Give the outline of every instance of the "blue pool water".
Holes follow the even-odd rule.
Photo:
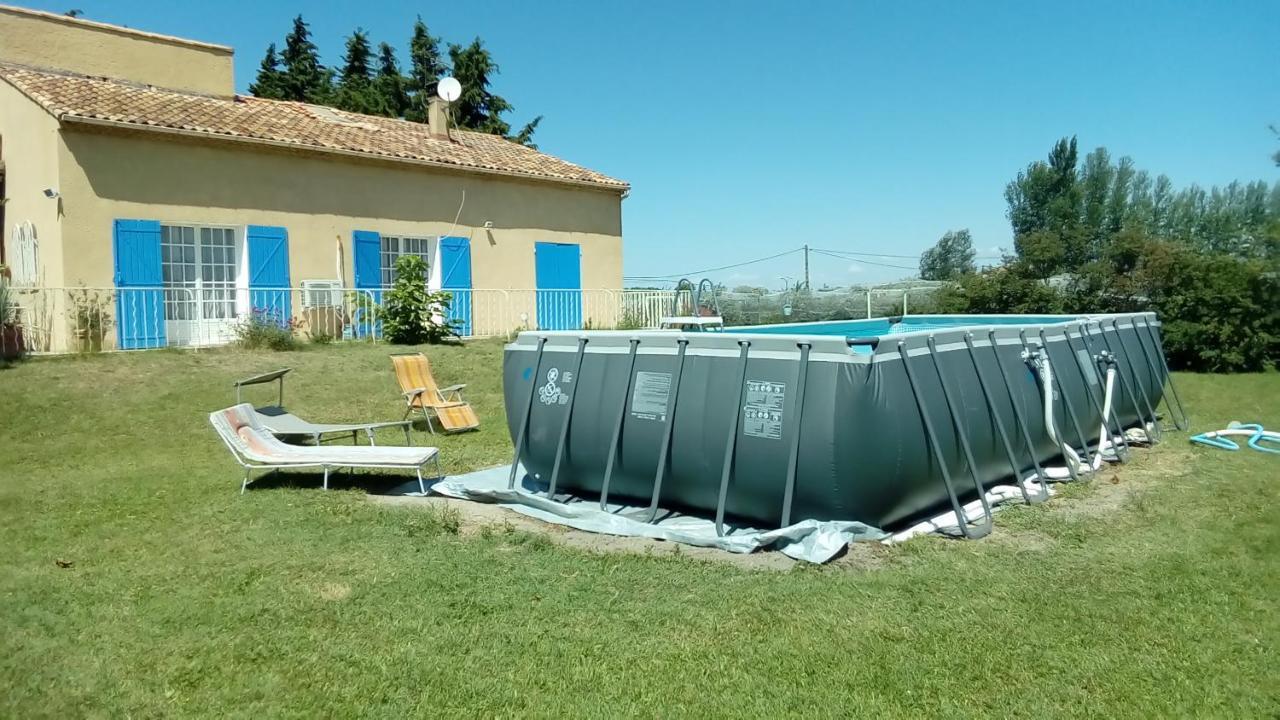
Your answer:
[[[1074,319],[1078,316],[1058,315],[920,315],[897,318],[875,318],[863,320],[836,321],[760,326],[725,327],[724,332],[781,335],[811,336],[816,335],[868,339],[928,330],[973,326],[977,327],[999,325],[1011,326],[1052,324]],[[872,344],[851,344],[851,350],[858,354],[873,354]]]
[[[969,326],[1015,325],[1036,325],[1063,322],[1077,317],[1066,315],[919,315],[893,319],[885,318],[875,318],[863,320],[834,321],[777,325],[727,327],[724,332],[781,335],[817,335],[853,338],[881,337],[933,329],[946,329]]]

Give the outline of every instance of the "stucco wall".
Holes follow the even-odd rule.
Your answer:
[[[63,199],[49,199],[42,193],[45,188],[59,189],[58,160],[61,142],[56,121],[49,115],[8,84],[0,82],[0,139],[3,143],[3,157],[6,179],[6,198],[4,226],[0,231],[6,246],[6,257],[14,257],[13,234],[15,224],[30,220],[36,231],[40,249],[39,283],[46,286],[63,286],[59,212]]]
[[[389,235],[435,236],[450,233],[471,238],[474,288],[535,288],[533,247],[537,241],[576,243],[582,246],[582,283],[584,288],[620,288],[622,283],[621,204],[619,193],[498,178],[389,163],[371,162],[146,134],[79,130],[64,128],[60,163],[64,209],[63,230],[68,252],[64,267],[67,284],[110,285],[112,281],[112,220],[119,218],[235,225],[277,225],[289,229],[291,281],[334,278],[336,241],[342,242],[346,264],[343,281],[352,283],[352,231],[370,230]],[[452,221],[463,205],[456,229]]]
[[[230,48],[172,38],[20,8],[0,6],[0,61],[34,66],[55,68],[90,75],[107,77],[204,94],[227,96],[234,94],[232,52]]]

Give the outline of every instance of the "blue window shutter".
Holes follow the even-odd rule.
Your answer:
[[[164,300],[161,254],[161,230],[159,221],[118,219],[114,221],[113,240],[114,278],[116,289],[116,310],[117,342],[119,349],[137,349],[163,347],[166,343],[166,324]]]
[[[535,244],[535,278],[537,289],[536,308],[538,327],[544,330],[567,330],[580,329],[582,324],[582,304],[580,274],[580,246],[576,244],[539,242]]]
[[[365,289],[373,289],[380,288],[382,284],[381,271],[381,240],[379,232],[356,230],[353,234],[353,253],[354,283],[356,288]]]
[[[282,325],[286,325],[291,317],[289,257],[287,230],[282,227],[249,225],[247,229],[248,283],[250,290],[250,306],[255,313],[260,313],[273,318]]]
[[[472,292],[471,255],[470,241],[466,237],[442,237],[440,241],[440,249],[438,261],[441,265],[441,288],[449,292],[452,296],[448,313],[448,319],[454,322],[457,332],[464,337],[470,336],[472,332],[471,323]]]

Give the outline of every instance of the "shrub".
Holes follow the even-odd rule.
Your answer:
[[[396,280],[392,288],[385,292],[382,305],[376,314],[383,324],[384,337],[391,343],[406,344],[437,343],[456,336],[453,324],[445,318],[451,299],[448,293],[429,291],[425,282],[428,266],[422,258],[414,255],[400,256],[396,263]]]
[[[275,351],[287,351],[297,349],[297,342],[294,332],[296,328],[296,321],[291,318],[287,320],[281,318],[279,312],[264,308],[254,308],[250,314],[237,322],[233,330],[236,344],[245,349],[269,349]]]
[[[1080,267],[1060,290],[1030,276],[1037,272],[1015,263],[961,278],[957,284],[944,290],[938,298],[940,312],[985,314],[1002,313],[1036,314],[1070,312],[1090,313],[1155,311],[1162,324],[1162,339],[1168,362],[1175,369],[1214,372],[1258,371],[1275,365],[1280,354],[1280,276],[1264,261],[1201,252],[1182,244],[1121,233],[1105,257]]]

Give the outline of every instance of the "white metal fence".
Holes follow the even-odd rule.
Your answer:
[[[196,287],[76,288],[10,287],[18,306],[23,349],[36,354],[177,347],[196,348],[228,344],[251,323],[271,323],[287,327],[303,339],[381,341],[384,330],[375,313],[386,289],[324,288],[238,288],[232,283],[202,283]],[[608,290],[471,289],[450,291],[451,303],[447,313],[463,338],[506,336],[522,330],[657,329],[662,317],[671,314],[677,294],[670,290]],[[850,319],[930,311],[929,298],[936,289],[915,287],[806,293],[743,294],[727,293],[720,296],[720,306],[727,325],[741,325]],[[19,342],[11,331],[0,336],[0,346]],[[681,306],[689,306],[689,297],[681,297]]]
[[[382,341],[383,329],[375,313],[387,289],[325,288],[242,288],[230,283],[201,283],[198,287],[54,288],[10,287],[17,305],[24,349],[29,352],[52,353],[180,347],[195,348],[228,344],[253,323],[269,323],[287,327],[302,339]],[[450,291],[450,306],[444,313],[464,338],[505,336],[521,330],[626,329],[658,328],[661,318],[670,312],[674,291],[586,289],[582,290],[475,289]],[[0,344],[18,342],[11,333],[0,337]]]

